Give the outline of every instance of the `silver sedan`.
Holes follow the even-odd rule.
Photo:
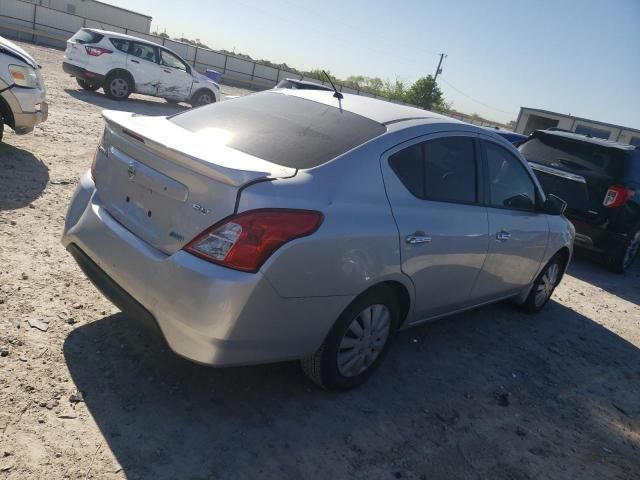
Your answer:
[[[339,95],[332,92],[276,89],[160,118],[105,111],[106,126],[90,170],[81,178],[67,214],[63,243],[92,282],[125,313],[159,330],[175,353],[202,364],[227,366],[301,359],[304,371],[324,388],[343,389],[361,385],[381,362],[397,330],[509,297],[529,313],[542,310],[560,281],[572,254],[574,230],[563,215],[564,203],[556,197],[546,197],[527,163],[515,148],[492,132],[433,113],[359,96]]]

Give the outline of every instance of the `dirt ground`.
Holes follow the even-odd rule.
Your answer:
[[[50,119],[31,135],[19,137],[9,132],[0,148],[0,479],[274,479],[293,478],[432,479],[640,479],[640,264],[625,276],[616,276],[587,261],[577,258],[548,308],[537,316],[525,316],[506,304],[494,305],[401,333],[380,371],[362,389],[330,395],[309,384],[295,363],[218,370],[192,364],[171,353],[165,344],[119,312],[92,287],[59,242],[66,208],[78,178],[88,167],[103,125],[99,111],[107,107],[160,116],[180,109],[163,101],[139,97],[120,103],[78,89],[74,81],[61,73],[61,51],[25,44],[42,64],[50,99]],[[236,96],[244,92],[223,86],[223,93]]]

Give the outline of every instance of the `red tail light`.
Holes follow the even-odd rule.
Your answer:
[[[610,208],[618,208],[624,205],[633,195],[634,191],[629,188],[624,186],[614,185],[609,188],[607,192],[603,201],[603,206]]]
[[[85,49],[88,55],[93,56],[99,56],[103,54],[109,54],[113,53],[113,51],[103,48],[99,47],[85,46]]]
[[[320,212],[303,210],[275,209],[265,209],[245,212],[231,217],[205,231],[190,242],[184,249],[188,252],[210,262],[238,270],[249,272],[257,272],[264,263],[276,250],[289,241],[312,234],[319,228],[323,220],[323,216]]]

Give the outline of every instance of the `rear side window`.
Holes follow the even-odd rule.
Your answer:
[[[157,51],[156,47],[148,44],[133,42],[132,48],[130,54],[134,56],[148,61],[157,63]]]
[[[536,189],[532,179],[519,159],[503,148],[490,142],[483,142],[487,161],[487,171],[489,182],[489,205],[495,207],[525,210],[534,210],[536,203]]]
[[[402,150],[390,156],[389,163],[395,173],[410,193],[419,198],[425,199],[425,165],[422,144],[417,144]]]
[[[122,52],[128,53],[129,51],[130,44],[131,42],[127,40],[115,38],[111,38],[110,41],[114,46],[116,49]]]
[[[305,169],[316,167],[384,133],[387,128],[372,120],[339,108],[297,97],[273,92],[263,92],[217,103],[171,116],[170,121],[205,138],[218,138],[230,147],[276,164],[290,168]]]
[[[473,142],[471,138],[463,137],[448,137],[428,141],[415,145],[396,153],[388,158],[391,167],[407,189],[415,196],[422,199],[458,203],[474,203],[477,199],[477,180],[476,163]]]
[[[80,44],[92,44],[100,42],[104,37],[102,34],[97,33],[90,30],[81,29],[69,40],[74,41]]]

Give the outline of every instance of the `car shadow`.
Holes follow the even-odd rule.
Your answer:
[[[30,204],[42,194],[49,180],[49,171],[47,166],[33,154],[26,150],[4,143],[0,143],[0,211],[22,208]]]
[[[640,305],[640,259],[637,259],[625,274],[618,274],[608,271],[605,267],[598,263],[590,256],[583,254],[577,253],[572,260],[568,270],[568,274],[579,279],[602,289],[614,295],[637,305]]]
[[[564,478],[631,478],[640,470],[639,441],[631,433],[640,429],[640,350],[599,324],[554,301],[538,316],[525,315],[502,303],[401,332],[380,370],[362,388],[339,394],[323,392],[308,382],[295,363],[224,369],[215,369],[193,364],[172,354],[164,342],[121,313],[82,326],[70,333],[64,344],[65,358],[76,386],[83,394],[86,405],[127,478],[159,479],[250,478],[276,479],[285,478],[490,478],[495,479]]]
[[[94,92],[78,89],[72,89],[68,88],[64,91],[75,99],[95,105],[103,109],[133,112],[143,115],[158,116],[162,116],[171,115],[188,109],[188,106],[181,104],[175,104],[167,103],[162,100],[147,100],[141,96],[135,95],[125,100],[120,101],[111,99],[99,91]]]

